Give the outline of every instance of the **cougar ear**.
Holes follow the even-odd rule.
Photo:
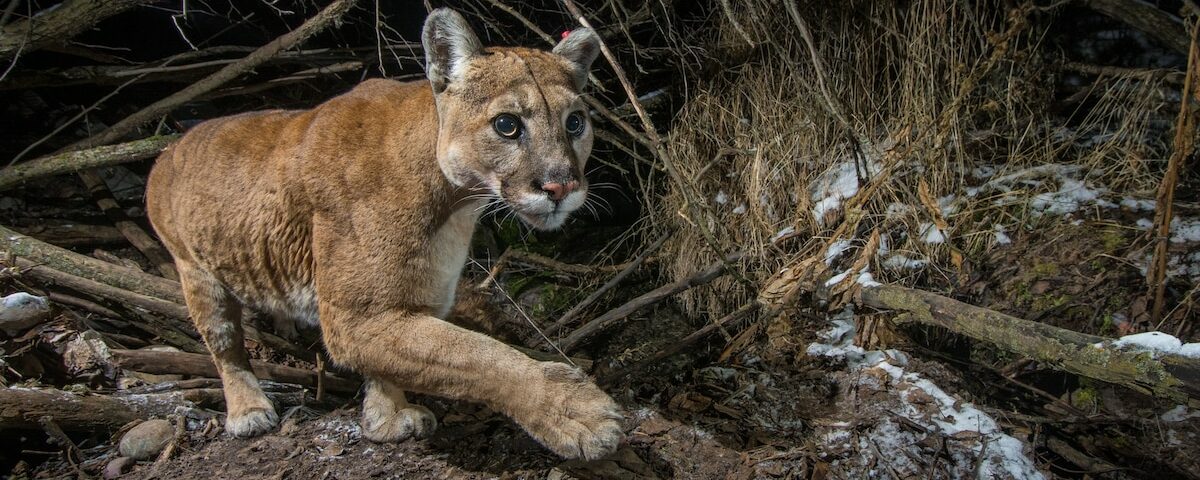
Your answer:
[[[596,33],[590,28],[580,28],[572,31],[555,46],[552,52],[568,60],[573,65],[577,89],[582,89],[586,84],[590,67],[600,52],[600,40]]]
[[[469,59],[478,54],[482,49],[481,43],[466,20],[459,13],[447,8],[438,8],[429,13],[423,26],[422,41],[426,56],[426,72],[435,93],[440,93],[446,89],[449,84],[459,79],[462,74]]]

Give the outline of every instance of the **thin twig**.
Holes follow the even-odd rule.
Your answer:
[[[1156,196],[1157,207],[1155,218],[1155,249],[1154,258],[1147,273],[1150,294],[1153,299],[1150,320],[1155,323],[1160,320],[1164,308],[1170,227],[1173,216],[1174,191],[1179,178],[1183,160],[1190,157],[1194,149],[1195,121],[1192,104],[1195,96],[1196,73],[1200,66],[1200,49],[1197,45],[1197,36],[1200,31],[1200,23],[1196,23],[1192,30],[1186,77],[1182,90],[1180,110],[1177,118],[1173,152],[1169,160]]]
[[[671,235],[669,233],[663,235],[643,251],[624,269],[615,275],[607,282],[565,313],[552,325],[546,329],[546,335],[552,335],[569,323],[578,314],[597,300],[605,293],[614,287],[641,266],[647,258],[659,249]]]

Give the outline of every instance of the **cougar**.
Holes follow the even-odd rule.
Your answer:
[[[524,48],[483,47],[465,19],[452,10],[440,9],[430,12],[422,32],[428,80],[406,83],[374,78],[308,111],[270,110],[219,118],[199,124],[161,154],[148,179],[147,211],[157,233],[175,259],[189,312],[212,354],[223,383],[227,407],[226,430],[234,436],[258,436],[276,427],[279,418],[250,368],[240,317],[243,305],[320,327],[328,357],[366,378],[361,427],[365,438],[386,443],[432,434],[437,422],[430,409],[406,402],[406,391],[480,402],[510,417],[535,439],[562,457],[595,459],[613,451],[622,437],[619,406],[579,370],[561,363],[536,361],[497,340],[443,321],[452,304],[479,211],[491,202],[501,202],[534,229],[556,229],[584,203],[589,185],[583,175],[594,137],[580,93],[601,45],[595,32],[583,28],[572,31],[549,52]]]

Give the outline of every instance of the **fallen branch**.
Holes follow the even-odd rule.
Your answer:
[[[137,350],[112,350],[112,359],[117,366],[123,369],[152,374],[175,374],[218,378],[218,372],[209,355],[191,353]],[[257,361],[251,361],[252,367],[258,379],[299,385],[314,388],[318,385],[318,376],[315,371]],[[326,391],[354,394],[358,391],[360,384],[358,380],[335,376],[326,373],[321,381]]]
[[[0,59],[7,59],[20,53],[27,53],[51,45],[62,45],[77,35],[90,29],[103,20],[137,6],[152,3],[158,0],[69,0],[61,4],[39,12],[31,18],[16,22],[6,26],[0,31]]]
[[[183,298],[178,282],[155,276],[133,269],[116,265],[66,250],[18,233],[0,226],[0,251],[7,251],[11,256],[21,257],[40,265],[44,265],[58,271],[143,295],[182,304]]]
[[[166,344],[191,352],[202,353],[207,351],[203,343],[198,340],[199,336],[188,320],[188,313],[186,307],[172,302],[122,289],[39,265],[31,260],[18,258],[15,264],[22,269],[22,276],[32,278],[42,283],[62,286],[104,300],[113,301],[132,307],[131,311],[135,314],[133,318],[120,317],[141,329],[158,337]],[[144,314],[137,309],[144,310],[161,316]]]
[[[684,338],[672,343],[665,348],[646,358],[606,376],[604,384],[619,379],[632,372],[639,371],[662,360],[682,352],[691,345],[720,329],[760,310],[765,305],[756,299],[745,304],[737,310],[721,318],[706,325]]]
[[[678,293],[710,282],[726,273],[728,266],[741,260],[746,252],[741,251],[730,255],[717,262],[713,263],[689,277],[682,280],[665,285],[640,296],[586,323],[574,331],[559,343],[559,347],[564,351],[570,351],[589,338],[599,332],[626,318],[637,311]]]
[[[168,113],[177,107],[228,82],[249,71],[283,51],[300,43],[335,22],[355,4],[357,0],[336,0],[300,26],[268,43],[236,62],[230,64],[199,81],[163,99],[156,102],[125,118],[98,134],[75,143],[68,149],[73,150],[88,148],[113,142],[132,132],[139,127]]]
[[[89,170],[79,172],[79,176],[102,211],[112,220],[114,225],[132,245],[148,259],[164,277],[173,280],[178,280],[179,276],[176,270],[170,253],[134,221],[128,217],[104,181],[96,172]]]
[[[1200,31],[1200,24],[1193,27],[1189,50],[1187,72],[1181,94],[1181,106],[1176,122],[1172,153],[1156,194],[1156,208],[1153,232],[1154,256],[1148,267],[1146,276],[1148,281],[1149,294],[1153,301],[1150,316],[1150,322],[1159,322],[1162,318],[1165,300],[1166,277],[1170,231],[1170,225],[1173,219],[1174,193],[1179,180],[1183,162],[1190,157],[1195,148],[1195,111],[1193,104],[1196,96],[1195,85],[1200,52],[1197,48],[1197,35]]]
[[[176,135],[163,135],[120,144],[101,146],[90,149],[52,155],[28,161],[0,170],[0,191],[11,189],[21,185],[32,179],[40,178],[132,162],[155,156],[180,136]]]
[[[607,282],[565,313],[552,325],[545,330],[544,335],[552,335],[567,325],[576,315],[596,301],[606,292],[614,287],[640,267],[648,257],[660,248],[670,236],[665,234],[641,252],[636,258]]]
[[[1200,359],[1171,355],[1155,356],[1146,352],[1125,351],[1110,347],[1096,347],[1109,339],[1021,319],[988,309],[974,306],[932,293],[893,285],[883,285],[861,289],[862,303],[875,308],[902,312],[897,321],[912,321],[945,328],[953,332],[986,342],[1073,374],[1121,385],[1140,392],[1200,407]]]

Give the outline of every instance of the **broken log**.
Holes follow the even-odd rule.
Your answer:
[[[218,372],[209,355],[191,353],[136,350],[112,350],[112,359],[117,366],[123,369],[152,374],[175,374],[217,378]],[[252,367],[258,379],[299,385],[307,387],[316,388],[318,381],[317,371],[284,366],[258,361],[251,361]],[[322,380],[325,390],[353,394],[357,392],[361,383],[357,380],[326,374]]]
[[[892,285],[863,287],[861,293],[862,303],[873,308],[902,312],[897,321],[912,321],[943,328],[1033,359],[1058,369],[1078,375],[1124,386],[1146,394],[1200,407],[1200,359],[1168,354],[1157,356],[1149,352],[1130,351],[1097,346],[1110,339],[1059,328],[1047,324],[1021,319],[988,309],[971,305],[929,292]]]
[[[51,155],[35,159],[8,167],[0,171],[0,191],[11,189],[19,186],[32,179],[40,178],[132,162],[149,158],[158,154],[180,135],[162,135],[114,145],[107,145],[89,149]]]

